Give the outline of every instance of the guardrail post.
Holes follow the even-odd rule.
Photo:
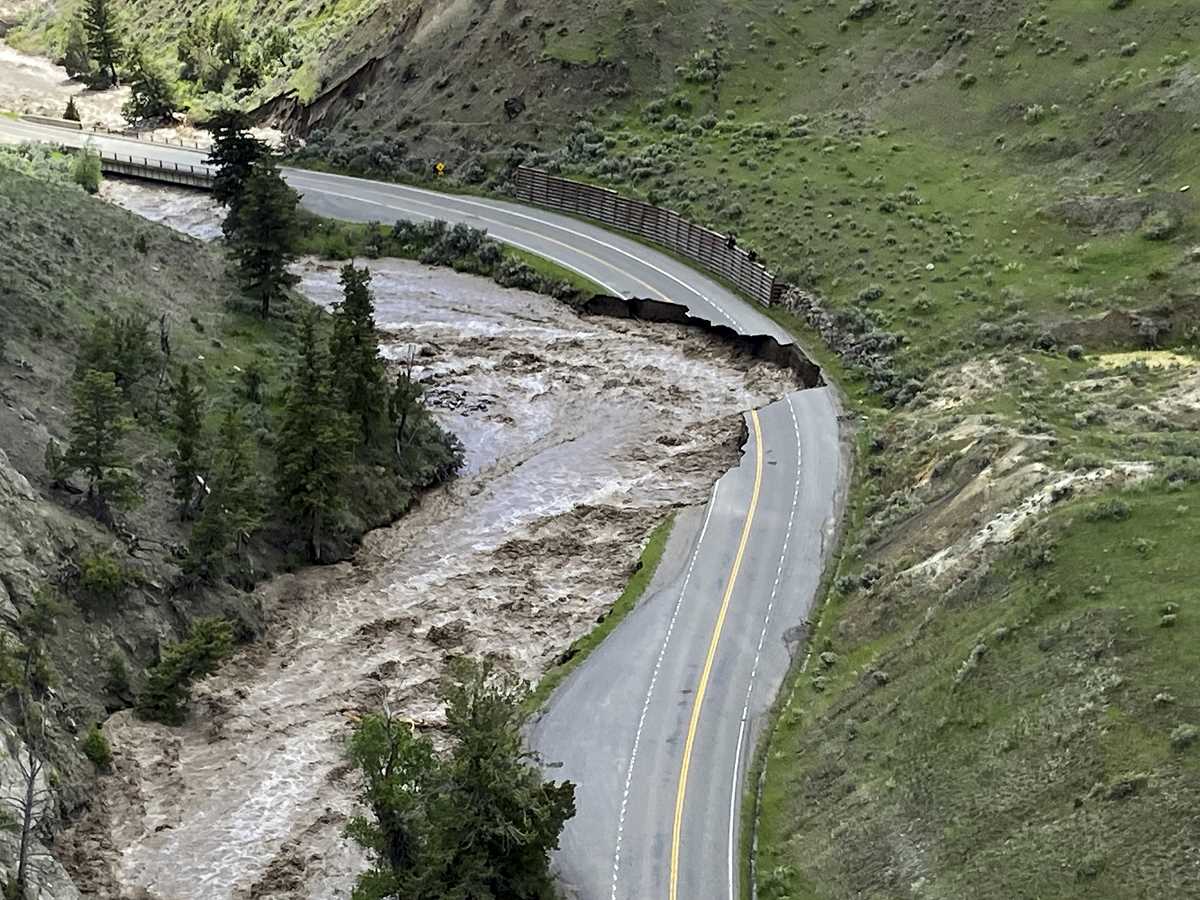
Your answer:
[[[765,305],[770,305],[784,287],[763,264],[751,259],[747,249],[728,245],[729,237],[694,224],[672,212],[610,191],[611,199],[597,197],[599,189],[581,182],[550,175],[544,170],[521,166],[516,171],[517,195],[520,199],[560,210],[577,213],[646,238],[698,262],[703,268],[728,279],[743,292]]]

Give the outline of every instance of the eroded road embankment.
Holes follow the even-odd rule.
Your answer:
[[[340,834],[353,790],[340,751],[354,717],[386,700],[394,711],[424,726],[439,722],[436,684],[452,654],[487,656],[533,680],[615,600],[649,531],[672,508],[703,503],[715,481],[738,461],[743,429],[740,411],[762,405],[796,386],[791,371],[748,358],[693,328],[577,315],[551,298],[497,288],[486,281],[386,259],[371,264],[385,354],[396,360],[413,355],[430,403],[467,446],[467,471],[393,526],[371,534],[353,563],[296,573],[259,591],[272,619],[269,640],[248,650],[198,689],[196,721],[178,730],[142,723],[123,712],[106,725],[119,762],[73,837],[78,876],[105,896],[148,896],[172,900],[266,897],[327,898],[346,895],[361,859]],[[304,265],[302,288],[319,303],[340,297],[335,266]]]

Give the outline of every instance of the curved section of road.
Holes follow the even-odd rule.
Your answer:
[[[557,771],[577,783],[577,814],[565,831],[556,863],[565,883],[581,900],[711,900],[738,897],[739,814],[744,776],[761,724],[791,660],[784,636],[810,612],[840,509],[842,469],[837,400],[829,387],[800,391],[746,417],[748,436],[742,463],[718,481],[675,579],[658,587],[557,691],[530,733],[533,744]],[[283,174],[314,212],[355,222],[441,219],[485,229],[498,240],[548,258],[602,285],[614,295],[669,300],[686,305],[692,314],[749,334],[771,334],[785,344],[792,339],[762,312],[701,273],[636,241],[567,216],[497,200],[441,194],[423,189],[287,168]],[[202,152],[0,119],[0,142],[38,141],[78,146],[89,139],[103,151],[199,166]]]

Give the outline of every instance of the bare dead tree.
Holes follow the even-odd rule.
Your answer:
[[[45,744],[45,723],[39,713],[30,713],[33,702],[26,694],[26,689],[19,689],[18,694],[24,728],[24,747],[13,756],[21,775],[15,791],[8,791],[1,798],[15,814],[17,821],[16,826],[19,836],[18,862],[16,876],[5,888],[7,897],[22,900],[27,897],[32,873],[48,854],[33,851],[33,836],[47,816],[51,803],[51,792],[44,777],[45,762],[39,755],[37,746]]]
[[[169,364],[171,353],[170,337],[167,322],[167,316],[164,311],[160,316],[159,323],[160,355],[160,362],[157,382],[155,390],[155,416],[156,420],[161,418],[161,405],[163,397],[169,392]]]
[[[405,442],[405,431],[410,416],[414,416],[421,404],[423,391],[422,386],[412,378],[415,359],[415,347],[410,347],[407,357],[403,362],[400,370],[397,374],[395,385],[389,402],[391,418],[395,425],[394,441],[397,458],[401,457]]]

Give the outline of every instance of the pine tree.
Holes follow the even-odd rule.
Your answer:
[[[122,106],[122,116],[131,124],[157,121],[171,118],[177,107],[174,85],[158,67],[148,61],[140,49],[132,50],[127,61],[128,81],[131,91],[130,99]]]
[[[124,412],[124,404],[112,373],[87,370],[75,381],[70,445],[67,456],[72,471],[82,469],[87,478],[87,498],[98,518],[106,522],[112,521],[108,505],[130,503],[137,498],[136,487],[121,445],[124,437],[133,425]]]
[[[249,132],[250,120],[246,113],[235,109],[225,109],[215,112],[207,124],[213,138],[213,144],[205,163],[217,169],[213,184],[212,193],[217,202],[230,207],[225,225],[227,238],[235,224],[237,208],[254,165],[269,156],[269,149],[265,143],[253,137]]]
[[[219,618],[205,618],[193,621],[187,639],[181,642],[168,644],[163,651],[159,662],[149,670],[144,686],[137,699],[136,712],[141,718],[177,726],[184,721],[192,683],[210,674],[231,654],[233,647],[233,628],[229,621]]]
[[[386,375],[379,352],[377,330],[374,318],[374,301],[370,288],[370,272],[365,268],[359,269],[348,263],[342,270],[340,278],[345,299],[335,307],[331,351],[335,384],[341,396],[344,408],[355,422],[359,433],[360,446],[369,448],[382,434],[388,403]]]
[[[226,412],[219,430],[213,468],[209,478],[210,493],[189,541],[189,570],[209,580],[220,574],[222,561],[230,544],[240,551],[242,542],[261,525],[262,510],[255,449],[239,411],[231,408]]]
[[[373,866],[360,876],[353,894],[356,900],[471,898],[481,897],[532,900],[555,895],[548,860],[565,822],[575,813],[573,784],[546,782],[522,741],[524,687],[513,679],[499,676],[490,668],[463,661],[455,667],[455,680],[443,691],[451,749],[444,758],[435,756],[431,744],[385,712],[364,716],[349,742],[348,757],[361,776],[359,799],[370,815],[351,820],[346,832],[368,852]]]
[[[111,372],[124,397],[131,402],[139,385],[155,371],[158,361],[150,336],[150,318],[140,310],[124,315],[101,315],[94,321],[91,329],[83,339],[78,350],[75,377],[79,378],[88,370]]]
[[[327,361],[317,334],[317,313],[314,308],[301,319],[299,356],[291,381],[277,439],[277,487],[281,503],[302,529],[310,560],[319,561],[325,525],[341,506],[340,490],[349,461],[352,436],[346,417],[332,402]]]
[[[179,505],[180,518],[184,520],[190,519],[194,511],[201,464],[200,458],[204,409],[204,393],[201,385],[193,381],[192,366],[188,365],[181,370],[179,382],[174,391],[174,408],[176,451],[172,479],[174,496]]]
[[[517,679],[497,673],[489,665],[460,660],[455,668],[456,677],[445,692],[447,727],[455,743],[447,764],[448,784],[440,791],[431,817],[442,827],[438,842],[443,854],[442,882],[459,885],[463,896],[509,897],[530,900],[553,895],[554,882],[549,870],[550,853],[557,845],[562,826],[575,814],[573,783],[544,782],[533,755],[524,749],[521,731],[527,718],[521,706],[527,690]]]
[[[62,487],[71,474],[71,469],[67,455],[54,437],[49,437],[44,453],[44,463],[52,488]]]
[[[66,39],[63,46],[62,64],[70,77],[77,79],[83,79],[91,74],[91,60],[89,53],[87,34],[81,21],[77,18],[72,18],[67,25]]]
[[[262,319],[269,319],[271,303],[296,279],[288,272],[288,264],[295,259],[294,247],[298,226],[298,196],[283,180],[274,164],[267,158],[254,165],[246,181],[240,198],[226,222],[226,233],[245,293],[257,301]]]
[[[430,739],[415,733],[412,727],[384,712],[363,717],[351,738],[347,747],[349,760],[361,775],[360,803],[372,815],[355,817],[347,826],[347,834],[371,854],[377,864],[375,868],[361,876],[353,896],[372,899],[392,896],[423,900],[430,896],[432,870],[428,808],[438,788],[438,762]]]
[[[96,67],[95,86],[103,88],[118,84],[117,65],[121,49],[117,30],[116,15],[110,0],[84,0],[82,11],[83,15],[83,24],[87,37],[87,43],[89,54]]]

